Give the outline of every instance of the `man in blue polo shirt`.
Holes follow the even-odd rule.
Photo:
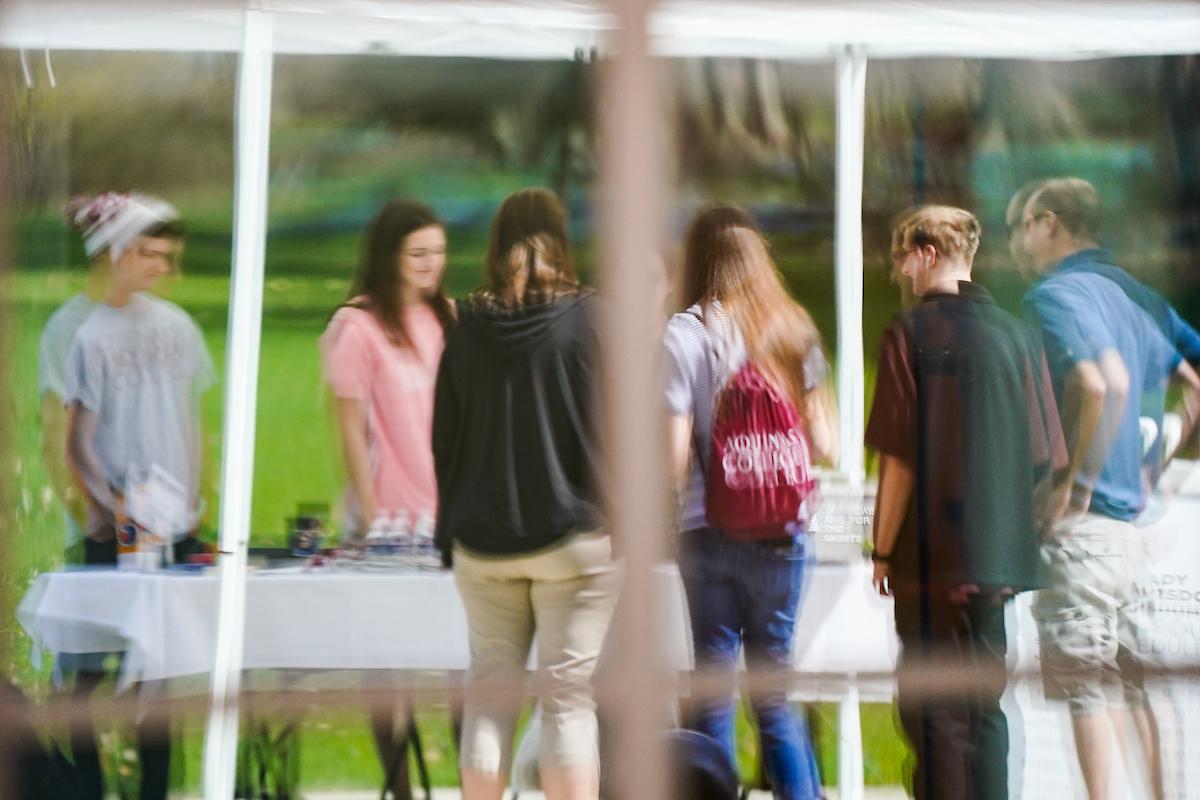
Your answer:
[[[1049,585],[1035,605],[1047,697],[1068,700],[1079,760],[1090,798],[1108,796],[1111,739],[1132,721],[1142,741],[1154,797],[1163,797],[1162,773],[1153,716],[1145,702],[1144,679],[1145,655],[1137,645],[1147,624],[1142,543],[1133,522],[1146,503],[1139,418],[1143,396],[1163,398],[1168,381],[1182,386],[1179,411],[1184,420],[1184,442],[1195,425],[1200,399],[1200,379],[1166,335],[1160,322],[1114,279],[1112,255],[1097,246],[1101,203],[1093,186],[1079,178],[1055,178],[1036,187],[1023,207],[1021,241],[1025,253],[1040,276],[1022,303],[1041,329],[1069,452],[1069,464],[1056,483],[1044,553]]]
[[[1111,253],[1096,248],[1093,258],[1075,260],[1071,269],[1092,272],[1113,281],[1136,304],[1148,313],[1168,341],[1193,368],[1200,370],[1200,331],[1183,319],[1177,311],[1166,299],[1115,264]],[[1024,234],[1023,215],[1026,204],[1034,192],[1042,187],[1044,180],[1033,180],[1024,185],[1011,197],[1006,213],[1006,226],[1008,234],[1008,248],[1013,259],[1027,277],[1035,271],[1024,248]],[[1155,486],[1164,466],[1166,438],[1162,417],[1165,397],[1160,389],[1142,396],[1142,418],[1152,420],[1155,425],[1155,439],[1143,454],[1144,473],[1150,488]]]

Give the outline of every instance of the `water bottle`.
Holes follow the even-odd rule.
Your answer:
[[[432,512],[424,511],[419,518],[413,536],[413,549],[415,560],[422,565],[433,565],[439,562],[434,536],[435,520]]]
[[[387,553],[394,557],[408,556],[412,546],[412,536],[408,516],[403,510],[399,510],[392,516],[390,525],[387,534]]]
[[[369,557],[378,557],[386,554],[388,546],[385,529],[388,524],[386,514],[381,512],[371,523],[365,538],[364,547],[365,554]]]
[[[143,529],[140,536],[138,551],[140,570],[144,572],[156,572],[162,568],[162,552],[163,542],[162,538]]]

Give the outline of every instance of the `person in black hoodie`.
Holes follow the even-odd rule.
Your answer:
[[[433,446],[439,498],[437,542],[446,564],[452,564],[468,618],[471,658],[460,754],[464,800],[500,800],[505,786],[522,694],[513,688],[522,681],[533,637],[537,633],[538,697],[543,714],[539,757],[543,787],[550,800],[598,797],[597,723],[590,679],[614,608],[618,579],[608,535],[602,530],[596,486],[598,463],[593,418],[598,352],[595,296],[578,285],[572,270],[564,209],[552,192],[528,188],[506,198],[493,222],[487,258],[487,284],[460,303],[457,324],[447,340],[435,387]]]

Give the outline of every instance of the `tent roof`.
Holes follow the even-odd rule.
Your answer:
[[[589,46],[599,32],[611,27],[605,16],[584,3],[535,0],[507,3],[472,0],[465,2],[409,2],[405,0],[264,0],[256,3],[237,0],[195,0],[191,2],[150,2],[135,0],[90,3],[77,0],[14,0],[0,18],[0,44],[31,49],[213,51],[238,51],[242,44],[243,12],[247,6],[274,12],[274,52],[300,54],[391,53],[409,55],[459,55],[510,58],[571,58],[577,48]]]
[[[870,59],[949,56],[990,58],[1071,59],[1105,56],[1195,53],[1200,51],[1200,3],[1144,0],[1134,2],[1070,0],[1051,2],[1044,0],[853,0],[804,3],[752,2],[740,3],[705,0],[667,0],[655,21],[654,31],[663,35],[659,51],[677,56],[698,54],[773,57],[828,57],[832,46],[859,45]]]
[[[860,45],[870,58],[947,56],[1070,59],[1102,56],[1191,53],[1200,51],[1200,4],[1191,0],[1059,0],[841,0],[800,4],[765,0],[663,0],[652,13],[650,28],[657,52],[672,56],[706,55],[814,59],[828,59],[846,44]],[[451,55],[511,58],[570,58],[579,49],[602,48],[614,21],[603,4],[576,0],[445,0],[203,0],[82,2],[78,0],[9,0],[0,19],[0,44],[9,47],[64,49],[208,51],[237,51],[241,45],[242,11],[248,6],[273,11],[275,52],[299,54],[390,53],[408,55]]]

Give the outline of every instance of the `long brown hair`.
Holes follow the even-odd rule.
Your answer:
[[[348,300],[342,305],[366,310],[375,316],[392,343],[400,347],[412,347],[412,341],[406,329],[402,299],[402,283],[398,260],[406,239],[411,234],[426,227],[445,227],[429,206],[408,199],[393,199],[384,205],[366,229],[361,259],[353,280]],[[453,309],[440,280],[435,292],[422,300],[433,310],[444,331],[454,322]]]
[[[492,223],[485,267],[487,285],[471,295],[474,301],[490,306],[510,309],[552,300],[561,295],[575,292],[579,289],[572,262],[566,211],[556,195],[546,189],[530,188],[511,193],[502,203]]]
[[[716,300],[736,324],[743,338],[749,359],[763,370],[774,383],[791,398],[801,413],[806,414],[805,363],[813,348],[821,347],[819,333],[809,313],[790,296],[770,255],[767,244],[749,214],[736,206],[721,204],[706,207],[695,216],[686,234],[682,269],[681,310],[698,303],[706,312]]]

